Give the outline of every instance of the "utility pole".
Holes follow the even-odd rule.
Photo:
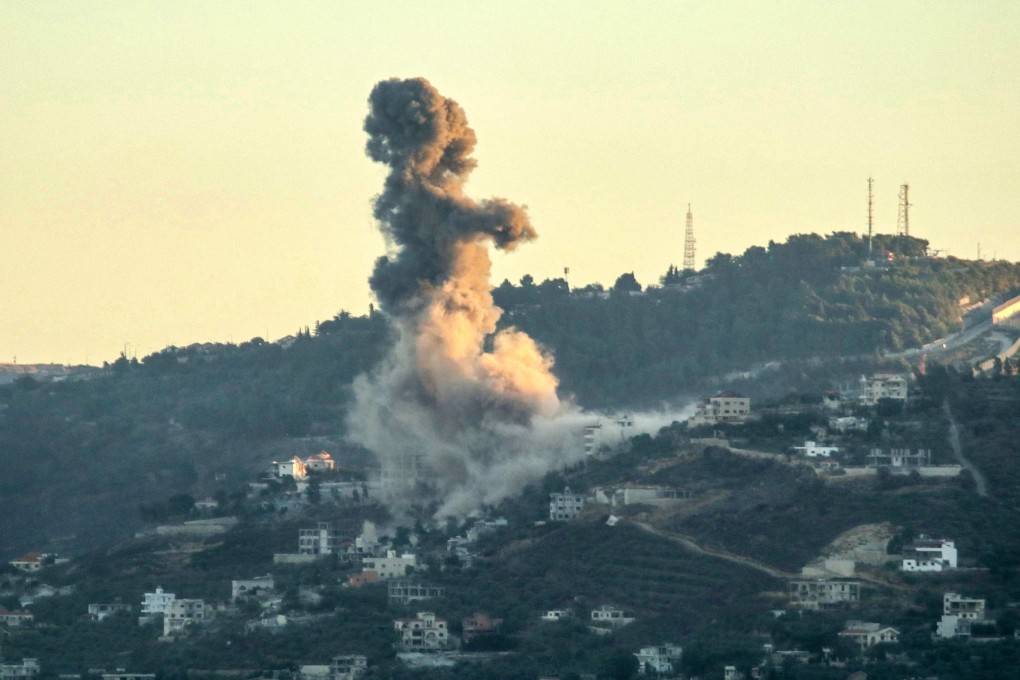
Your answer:
[[[688,210],[686,216],[686,224],[684,250],[683,265],[684,270],[695,270],[695,240],[693,228],[693,217],[690,204],[688,204]]]

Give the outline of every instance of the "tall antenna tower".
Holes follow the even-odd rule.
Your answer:
[[[910,204],[908,200],[908,195],[909,185],[902,184],[898,195],[899,201],[899,206],[897,228],[897,235],[909,236],[909,210]]]
[[[872,258],[872,246],[873,224],[873,178],[869,177],[867,181],[868,185],[868,258],[869,262]]]
[[[690,204],[688,204],[688,210],[686,216],[686,224],[684,248],[683,266],[684,270],[695,270],[695,240],[693,228],[693,217]]]

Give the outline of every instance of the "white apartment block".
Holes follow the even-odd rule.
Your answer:
[[[585,503],[585,495],[572,493],[568,486],[565,488],[563,493],[554,493],[550,494],[550,509],[549,514],[550,520],[557,521],[568,521],[574,519],[580,515]]]
[[[162,587],[158,587],[154,593],[144,593],[141,612],[144,615],[149,615],[166,614],[171,604],[175,599],[174,593],[167,593],[163,591]]]
[[[312,555],[324,555],[337,553],[343,540],[342,534],[329,523],[319,522],[316,528],[300,529],[299,533],[298,550],[299,554]]]
[[[450,645],[450,641],[447,623],[444,619],[437,618],[433,612],[419,612],[414,619],[398,619],[394,621],[394,626],[400,637],[398,647],[404,651],[430,651],[447,649]]]
[[[375,572],[381,580],[405,577],[410,569],[416,568],[418,564],[417,555],[410,553],[406,553],[399,555],[393,550],[388,550],[385,556],[377,557],[367,556],[362,558],[363,572]]]
[[[295,456],[294,458],[284,461],[272,461],[272,468],[273,474],[277,477],[292,476],[295,480],[307,478],[307,466],[300,458]]]
[[[904,549],[904,555],[900,569],[905,572],[939,572],[944,570],[957,568],[957,560],[958,556],[954,541],[945,539],[930,539],[922,535],[918,540]]]

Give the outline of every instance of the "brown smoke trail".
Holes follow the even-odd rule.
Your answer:
[[[444,97],[425,79],[389,80],[378,83],[369,97],[370,111],[365,123],[368,156],[390,167],[382,193],[375,199],[374,213],[392,251],[377,261],[370,282],[384,312],[391,317],[400,335],[393,351],[380,369],[355,383],[356,403],[349,419],[351,435],[378,454],[386,471],[414,469],[417,483],[427,479],[432,494],[446,499],[445,510],[456,514],[504,495],[510,487],[535,477],[556,463],[557,455],[534,449],[535,419],[549,419],[561,412],[550,361],[526,334],[510,329],[495,333],[500,312],[491,297],[489,244],[507,251],[537,236],[523,208],[501,199],[475,201],[464,195],[463,185],[476,163],[471,157],[476,139],[459,104]]]

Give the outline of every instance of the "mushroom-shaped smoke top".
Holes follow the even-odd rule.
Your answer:
[[[355,382],[355,404],[348,419],[351,436],[378,454],[384,469],[412,474],[411,486],[445,500],[444,512],[459,514],[498,499],[562,462],[560,436],[547,426],[561,412],[551,358],[543,354],[529,336],[512,328],[495,332],[501,311],[492,304],[488,245],[508,250],[537,236],[523,208],[501,199],[474,201],[463,194],[463,184],[476,163],[471,157],[476,139],[459,104],[442,96],[426,79],[393,80],[378,83],[369,97],[370,112],[365,122],[368,156],[390,167],[382,193],[376,199],[373,211],[388,242],[389,254],[378,259],[370,282],[384,312],[391,317],[400,336],[389,356],[374,373]],[[536,429],[544,430],[542,447],[533,446]]]
[[[363,127],[368,134],[367,153],[372,159],[391,166],[383,191],[376,200],[374,214],[396,254],[394,258],[379,258],[370,283],[384,309],[397,314],[399,305],[420,303],[422,284],[439,285],[453,274],[459,245],[489,239],[499,248],[513,249],[518,242],[535,238],[535,232],[522,208],[500,199],[476,202],[463,196],[463,183],[477,162],[470,156],[477,140],[460,105],[444,97],[427,81],[420,78],[407,80],[393,79],[377,83],[369,98],[370,112]]]

